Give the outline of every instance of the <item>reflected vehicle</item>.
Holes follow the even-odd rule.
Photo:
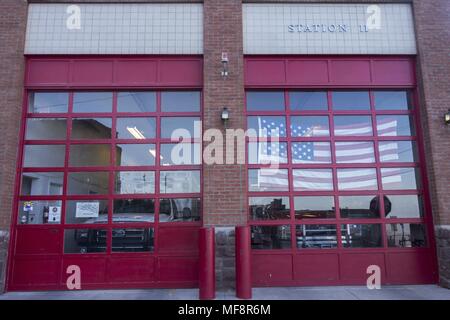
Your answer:
[[[289,219],[290,211],[288,207],[287,209],[285,204],[283,204],[283,199],[279,199],[274,199],[268,204],[259,205],[257,204],[250,205],[250,214],[253,220],[266,220]]]
[[[199,211],[200,213],[200,203],[199,199],[160,199],[159,218],[159,222],[181,222],[200,221]]]
[[[320,249],[331,248],[337,248],[337,236],[336,225],[299,225],[296,229],[296,239],[298,248],[316,248]]]

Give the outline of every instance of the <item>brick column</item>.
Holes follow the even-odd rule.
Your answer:
[[[26,23],[26,0],[1,0],[0,5],[0,116],[0,228],[0,293],[4,292],[6,267],[14,189],[17,155],[19,140],[19,131],[22,107],[24,64],[24,43]]]
[[[431,0],[427,1],[413,0],[416,28],[416,34],[418,46],[418,64],[420,88],[422,124],[427,158],[427,169],[430,182],[430,190],[433,213],[440,278],[440,284],[445,287],[450,288],[450,194],[449,189],[450,183],[450,161],[448,160],[450,152],[450,127],[444,124],[444,115],[450,108],[450,50],[449,46],[450,40],[450,6],[448,0]]]
[[[230,112],[230,120],[227,125],[228,129],[239,128],[245,128],[244,106],[243,67],[242,12],[242,4],[240,0],[204,0],[204,130],[215,128],[223,131],[224,127],[220,118],[223,107],[227,107]],[[222,164],[208,165],[203,166],[204,182],[204,225],[227,226],[229,228],[219,228],[216,235],[218,247],[216,251],[218,288],[227,287],[234,282],[234,258],[234,225],[246,224],[246,174],[245,165],[229,164]],[[229,75],[225,80],[221,75],[221,52],[227,52],[229,60]]]

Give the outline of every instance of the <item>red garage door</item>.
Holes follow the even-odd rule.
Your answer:
[[[253,129],[256,137],[248,139],[248,205],[251,230],[253,281],[254,286],[302,285],[365,284],[368,277],[367,268],[372,265],[380,266],[382,283],[401,284],[436,282],[436,269],[431,215],[425,174],[419,116],[419,107],[416,100],[413,60],[408,58],[341,58],[337,59],[277,58],[259,58],[247,57],[246,62],[246,99],[247,129]],[[279,163],[278,169],[269,163],[275,161]]]
[[[52,59],[30,58],[28,62],[27,91],[23,121],[23,142],[21,148],[12,254],[8,290],[66,289],[67,267],[74,265],[80,267],[82,288],[190,287],[198,285],[198,230],[201,223],[201,165],[200,161],[201,79],[201,62],[200,58],[135,60],[131,59]],[[182,141],[184,149],[190,151],[189,157],[178,159],[172,155],[176,145],[172,139],[173,131],[180,128],[191,137]],[[176,69],[181,66],[191,72],[180,76]]]

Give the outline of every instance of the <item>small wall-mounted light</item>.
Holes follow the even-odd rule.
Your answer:
[[[446,125],[450,125],[450,108],[447,113],[446,113],[444,117],[445,123]]]
[[[221,119],[225,126],[225,128],[229,119],[229,112],[227,108],[228,107],[224,107],[221,114]]]
[[[229,73],[228,72],[228,62],[229,62],[227,53],[226,52],[222,52],[221,62],[222,64],[222,69],[221,74],[223,78],[225,78],[227,77]]]

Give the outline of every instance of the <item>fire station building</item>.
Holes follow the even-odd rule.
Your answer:
[[[450,3],[446,0],[321,1],[209,0],[103,0],[99,1],[3,0],[0,4],[0,204],[0,291],[67,290],[67,279],[73,266],[81,271],[81,289],[136,288],[195,288],[212,278],[218,289],[247,283],[253,287],[280,286],[365,285],[371,270],[379,268],[382,284],[437,284],[450,287],[450,48]],[[225,134],[234,130],[252,130],[255,134],[244,138],[242,149],[237,142],[231,163],[217,147],[212,155],[225,161],[206,163],[204,153],[211,149],[211,131]],[[189,138],[173,139],[181,131]]]

